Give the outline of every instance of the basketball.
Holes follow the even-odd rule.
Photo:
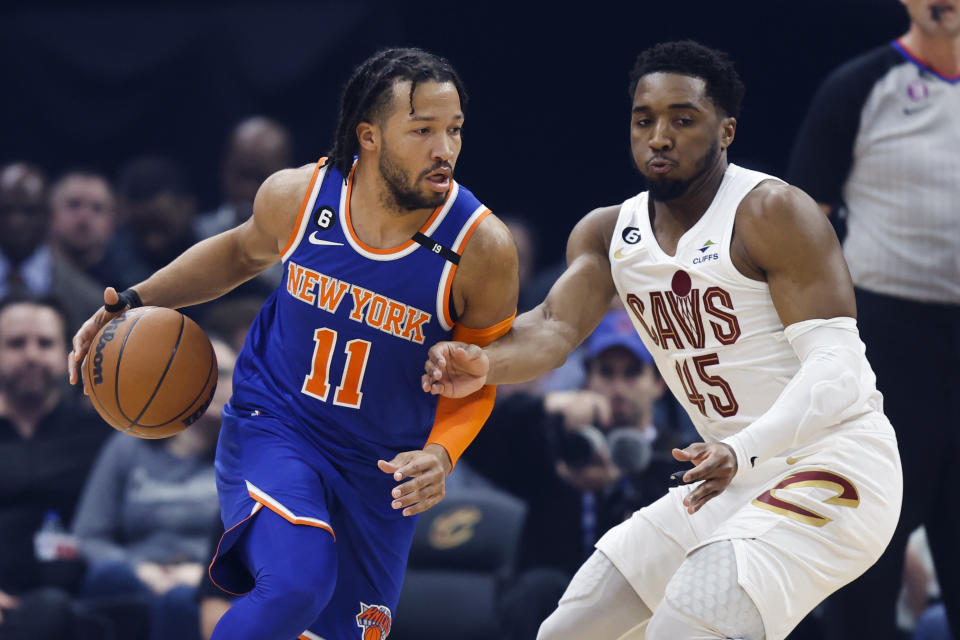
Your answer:
[[[183,430],[204,414],[216,390],[218,374],[216,358],[209,339],[193,320],[172,309],[147,306],[126,311],[104,325],[94,339],[82,366],[85,388],[95,408],[102,418],[117,430],[142,438],[152,439],[169,437]]]

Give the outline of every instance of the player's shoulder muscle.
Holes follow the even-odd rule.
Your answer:
[[[516,308],[518,289],[518,257],[515,243],[509,230],[503,222],[493,214],[488,214],[476,228],[465,248],[458,267],[456,279],[457,288],[464,301],[464,313],[460,320],[463,325],[481,328],[492,325],[510,315]]]
[[[569,266],[578,257],[586,255],[594,255],[607,257],[613,232],[621,209],[620,204],[593,209],[576,224],[569,237],[567,245],[567,262]]]
[[[835,233],[815,201],[802,190],[791,185],[772,180],[761,183],[743,199],[736,213],[735,237],[741,243],[753,262],[764,271],[770,263],[778,263],[799,252],[824,253],[835,248],[837,241]]]
[[[280,170],[267,178],[258,190],[254,203],[253,219],[259,230],[272,236],[282,246],[293,233],[304,197],[313,177],[316,167],[315,163],[297,168]]]

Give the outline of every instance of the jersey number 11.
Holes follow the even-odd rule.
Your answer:
[[[355,339],[347,342],[344,349],[347,357],[340,384],[335,390],[333,404],[340,406],[359,409],[363,395],[361,388],[367,364],[371,343],[365,340]],[[329,383],[331,362],[338,335],[336,331],[324,328],[314,330],[315,347],[312,358],[312,367],[310,373],[305,377],[301,392],[322,401],[327,401],[330,389]]]

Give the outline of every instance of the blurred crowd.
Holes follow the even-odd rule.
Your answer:
[[[49,177],[40,166],[15,161],[0,169],[0,461],[0,639],[146,640],[207,638],[230,600],[209,583],[205,569],[220,533],[213,463],[220,409],[229,398],[232,366],[252,319],[280,279],[279,268],[271,269],[215,302],[184,310],[206,330],[215,347],[221,375],[217,395],[206,415],[185,432],[163,441],[140,440],[112,430],[94,413],[84,395],[66,384],[66,356],[73,331],[102,303],[104,286],[126,289],[198,242],[248,219],[257,189],[266,176],[292,164],[291,135],[280,122],[253,116],[239,124],[227,139],[220,169],[221,205],[201,213],[191,183],[174,158],[151,155],[130,159],[114,177],[83,166]],[[600,535],[667,491],[672,473],[687,467],[674,461],[670,450],[700,440],[683,411],[668,393],[625,311],[612,300],[608,316],[563,367],[529,384],[501,387],[493,416],[448,480],[448,501],[479,491],[521,504],[525,515],[515,540],[492,540],[491,544],[512,545],[503,555],[513,560],[497,576],[497,593],[487,613],[498,620],[499,637],[531,640]],[[938,588],[921,529],[908,547],[901,609],[904,637],[937,598]],[[539,303],[563,268],[559,264],[537,268],[536,230],[523,217],[503,216],[515,237],[521,261],[520,312]],[[434,514],[421,520],[433,545],[456,554],[456,544],[439,544],[434,527],[452,527]],[[791,638],[819,638],[816,612]],[[402,599],[394,634],[398,638],[418,621],[404,618]],[[418,553],[414,550],[410,571],[417,569]]]

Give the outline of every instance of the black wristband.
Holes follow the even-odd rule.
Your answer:
[[[120,312],[126,308],[135,308],[143,306],[142,300],[137,292],[132,289],[128,289],[117,295],[120,297],[116,304],[104,304],[105,310],[112,313]]]

